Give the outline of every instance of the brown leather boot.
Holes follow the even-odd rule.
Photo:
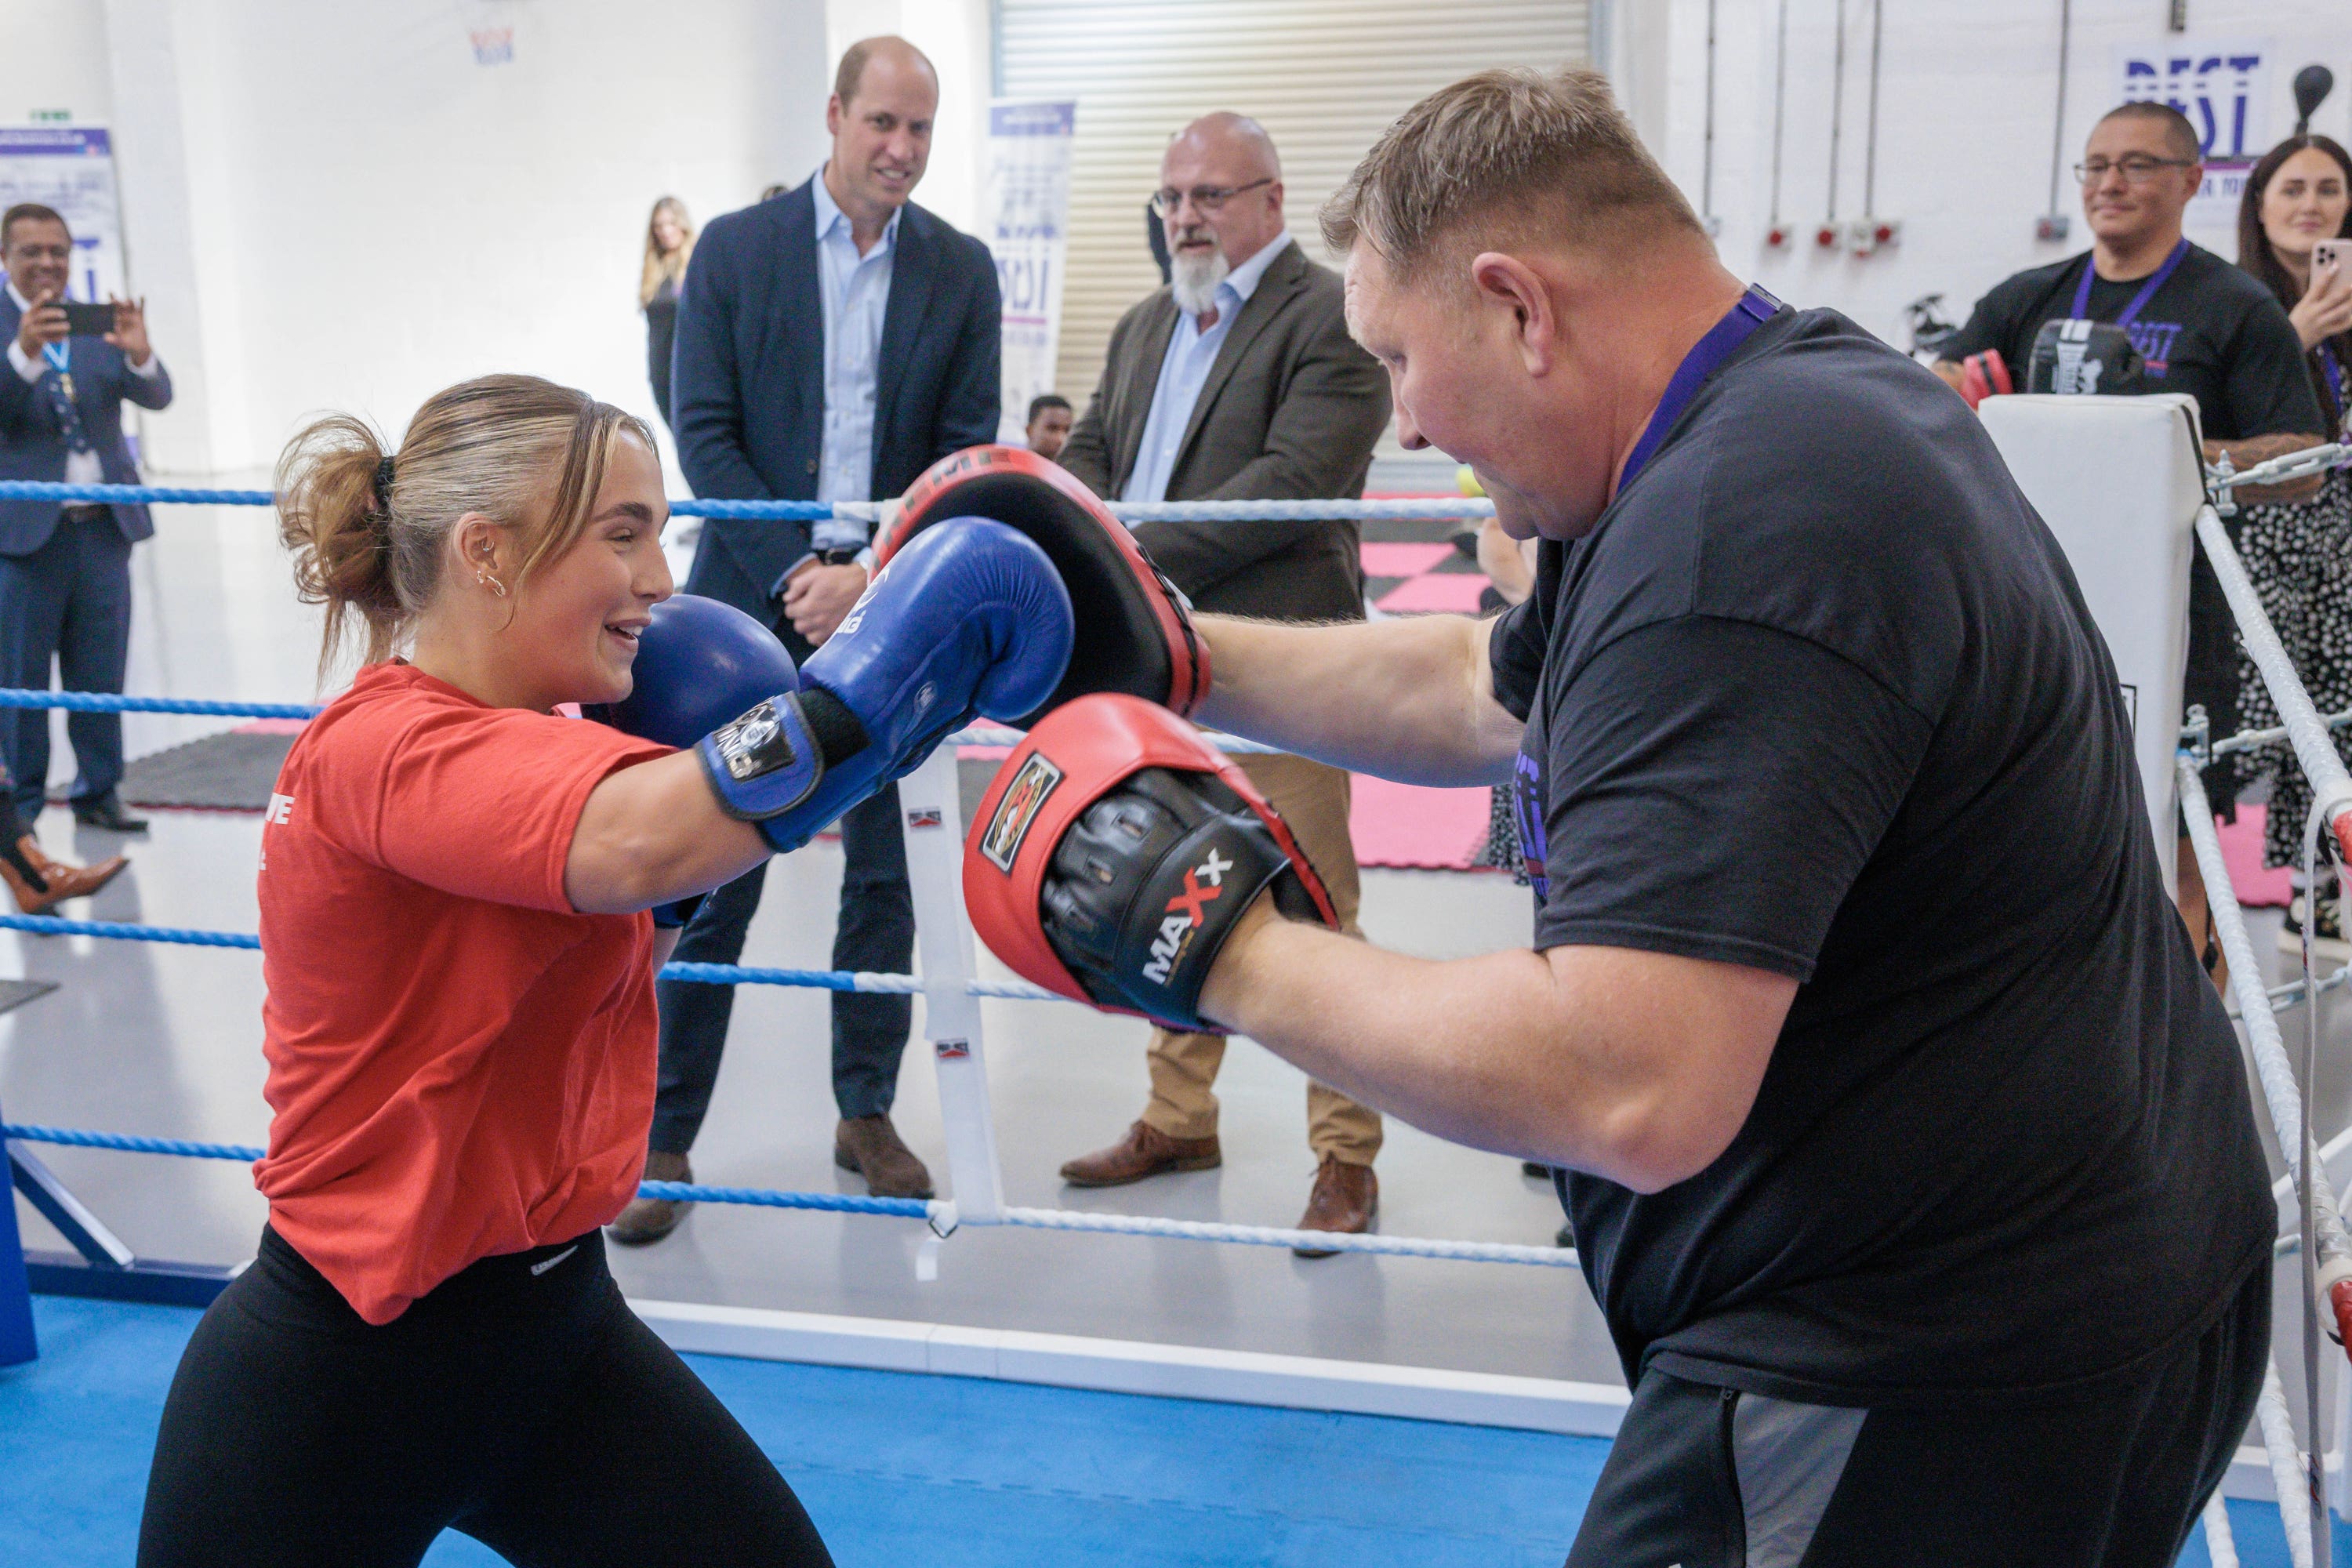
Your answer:
[[[639,1196],[632,1201],[606,1228],[607,1237],[621,1246],[644,1246],[657,1242],[673,1232],[696,1205],[692,1203]],[[648,1181],[692,1183],[694,1179],[687,1154],[649,1151],[642,1179]]]
[[[872,1196],[931,1199],[936,1194],[927,1167],[902,1141],[887,1113],[843,1120],[837,1124],[835,1160],[837,1167],[863,1174]]]
[[[1222,1165],[1221,1146],[1215,1134],[1201,1139],[1179,1139],[1164,1133],[1138,1119],[1119,1142],[1069,1161],[1059,1171],[1066,1183],[1081,1187],[1103,1187],[1127,1184],[1165,1173],[1203,1170]]]
[[[1356,1234],[1368,1232],[1378,1210],[1378,1183],[1370,1166],[1348,1163],[1329,1155],[1321,1161],[1304,1215],[1295,1228]],[[1336,1255],[1335,1250],[1297,1247],[1293,1253],[1301,1258],[1324,1258]]]
[[[43,915],[65,900],[92,895],[111,880],[127,866],[127,858],[119,855],[86,868],[58,862],[46,856],[35,837],[28,833],[19,839],[15,848],[47,885],[45,891],[35,888],[11,862],[0,858],[0,881],[5,881],[21,911],[27,915]]]

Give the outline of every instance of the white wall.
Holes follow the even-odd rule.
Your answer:
[[[897,29],[930,53],[943,79],[940,132],[920,200],[959,225],[974,220],[990,58],[986,0],[689,0],[653,12],[627,0],[378,0],[361,7],[294,0],[0,0],[11,68],[0,90],[0,121],[60,108],[117,133],[130,264],[182,389],[176,407],[145,425],[158,471],[195,472],[265,465],[307,412],[354,407],[396,427],[432,390],[483,369],[532,369],[651,414],[634,285],[646,209],[658,194],[680,195],[701,220],[751,201],[764,184],[802,179],[823,157],[822,105],[838,52],[856,37]],[[2081,247],[2036,245],[2032,224],[2047,205],[2059,0],[1937,0],[1885,6],[1876,206],[1904,224],[1900,245],[1872,258],[1761,246],[1769,209],[1776,0],[1717,0],[1715,205],[1727,261],[1799,304],[1832,304],[1894,339],[1907,300],[1940,290],[1956,315],[2008,272]],[[1641,124],[1694,198],[1702,181],[1707,0],[1615,0],[1611,63]],[[2318,59],[2345,78],[2319,124],[2352,135],[2352,39],[2337,0],[2191,0],[2196,33],[2264,36],[2279,44],[2273,131],[2288,128],[2292,68]],[[1790,0],[1782,216],[1806,231],[1825,214],[1834,0]],[[2076,0],[2064,161],[2114,97],[2112,47],[2160,28],[2163,8],[2146,0]],[[1862,210],[1871,0],[1845,0],[1848,63],[1839,215]],[[469,30],[512,28],[512,64],[476,64]],[[2198,234],[2228,255],[2227,234]]]
[[[822,158],[825,47],[824,0],[691,0],[654,10],[622,0],[383,0],[363,6],[326,6],[293,0],[85,0],[81,5],[0,0],[13,63],[0,113],[21,93],[20,49],[37,50],[43,79],[75,83],[73,100],[43,88],[26,108],[70,107],[78,121],[112,121],[134,286],[149,295],[156,340],[182,388],[174,408],[146,422],[147,449],[158,471],[194,472],[266,465],[305,414],[325,407],[360,410],[396,432],[424,396],[457,379],[493,369],[531,370],[653,416],[635,289],[646,212],[658,195],[679,195],[699,221],[755,200],[764,184],[801,179]],[[469,32],[512,28],[512,63],[478,65]],[[70,11],[75,27],[27,26]]]
[[[1903,340],[1901,306],[1921,294],[1941,291],[1955,320],[1990,286],[2012,272],[2087,247],[2072,177],[2062,177],[2058,205],[2074,221],[2066,244],[2036,244],[2032,222],[2047,207],[2056,91],[2059,0],[1938,0],[1885,5],[1876,185],[1878,212],[1903,220],[1895,248],[1867,258],[1816,251],[1810,232],[1827,212],[1835,0],[1790,0],[1782,216],[1798,224],[1801,244],[1772,253],[1762,243],[1769,205],[1777,0],[1717,0],[1715,208],[1724,222],[1718,244],[1727,265],[1799,305],[1833,305],[1892,341]],[[2329,65],[2339,83],[2314,125],[2342,139],[2352,130],[2352,32],[2342,0],[2190,0],[2191,35],[2271,38],[2278,47],[2271,127],[2273,139],[2293,129],[2292,72],[2307,62]],[[2063,162],[2073,164],[2094,121],[2116,101],[2114,47],[2162,37],[2166,7],[2150,0],[2074,0]],[[1707,0],[1649,0],[1670,14],[1662,158],[1696,205],[1702,181]],[[1867,129],[1871,0],[1845,0],[1847,55],[1839,217],[1861,216]],[[2235,257],[2233,232],[2194,228],[2190,236],[2225,257]],[[1644,135],[1657,138],[1654,105],[1642,102]]]
[[[93,0],[0,0],[0,48],[5,48],[7,69],[0,75],[0,124],[22,124],[38,114],[65,110],[77,124],[104,124],[111,107],[104,13]]]

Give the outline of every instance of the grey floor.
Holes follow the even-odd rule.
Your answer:
[[[1295,1259],[1287,1252],[1168,1240],[966,1228],[946,1244],[936,1282],[915,1279],[919,1226],[899,1220],[704,1207],[665,1244],[616,1257],[617,1272],[634,1295],[1615,1382],[1618,1363],[1580,1277],[1570,1271],[1410,1259]],[[0,1103],[10,1120],[259,1143],[267,1130],[257,1016],[262,993],[257,954],[0,932],[0,975],[55,980],[62,988],[0,1018]],[[1273,1225],[1296,1221],[1311,1177],[1300,1076],[1252,1045],[1235,1043],[1223,1077],[1224,1168],[1103,1193],[1065,1189],[1054,1173],[1062,1160],[1116,1137],[1142,1105],[1144,1027],[1061,1005],[1003,1002],[986,1006],[991,1079],[1010,1201]],[[264,511],[172,508],[135,562],[139,605],[130,689],[146,693],[303,701],[312,695],[316,619],[295,604]],[[731,1184],[857,1191],[832,1167],[824,996],[753,986],[740,996],[733,1044],[694,1163],[698,1179]],[[241,1166],[55,1149],[43,1156],[142,1254],[226,1262],[248,1256],[265,1211]],[[1516,1163],[1393,1125],[1381,1161],[1383,1229],[1392,1234],[1544,1243],[1559,1220],[1548,1187],[1522,1177]],[[94,901],[97,918],[252,931],[257,818],[170,812],[130,848],[134,867]],[[1528,893],[1492,875],[1368,872],[1362,921],[1376,942],[1433,957],[1487,951],[1526,941]],[[777,864],[745,963],[824,966],[840,869],[838,849],[822,843]],[[898,1115],[910,1143],[941,1170],[944,1152],[930,1069],[919,1051],[907,1062]],[[2345,1125],[2352,1096],[2339,994],[2321,1005],[2327,1039],[2318,1122],[2324,1135]],[[133,755],[220,728],[223,721],[134,716],[127,726]],[[113,846],[53,809],[39,825],[50,850],[88,859]],[[2299,1410],[2295,1283],[2291,1259],[2279,1273],[2283,1365]],[[2256,942],[2279,980],[2275,912],[2255,912]],[[30,1245],[58,1242],[18,1201]],[[2291,1043],[2304,1027],[2300,1010],[2281,1016]]]

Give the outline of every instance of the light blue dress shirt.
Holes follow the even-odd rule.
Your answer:
[[[1286,234],[1267,244],[1219,283],[1213,296],[1218,314],[1216,324],[1202,331],[1195,316],[1180,310],[1161,366],[1136,462],[1119,499],[1128,501],[1163,501],[1193,409],[1221,349],[1244,303],[1251,297],[1274,260],[1293,242]]]
[[[870,501],[880,341],[893,275],[896,237],[903,209],[893,213],[873,249],[860,257],[853,236],[851,221],[829,195],[821,168],[813,182],[824,343],[824,412],[816,498],[823,501]],[[862,547],[869,531],[861,524],[830,521],[814,525],[811,537],[817,549]]]

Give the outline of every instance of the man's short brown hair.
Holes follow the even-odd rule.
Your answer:
[[[1689,205],[1643,145],[1599,73],[1572,68],[1549,76],[1527,68],[1483,71],[1439,90],[1414,105],[1385,132],[1320,214],[1323,237],[1334,253],[1344,254],[1360,241],[1378,253],[1399,281],[1410,281],[1441,254],[1472,239],[1483,249],[1515,241],[1559,240],[1572,244],[1619,243],[1638,228],[1667,227],[1705,234]]]
[[[38,203],[24,202],[9,206],[0,216],[0,250],[4,250],[11,241],[11,230],[19,222],[53,222],[70,230],[62,216],[51,207]]]
[[[2099,123],[2120,118],[2151,121],[2161,128],[2173,157],[2193,163],[2201,162],[2203,154],[2200,140],[2192,123],[2180,110],[2169,105],[2151,100],[2132,100],[2114,108],[2101,117]]]

